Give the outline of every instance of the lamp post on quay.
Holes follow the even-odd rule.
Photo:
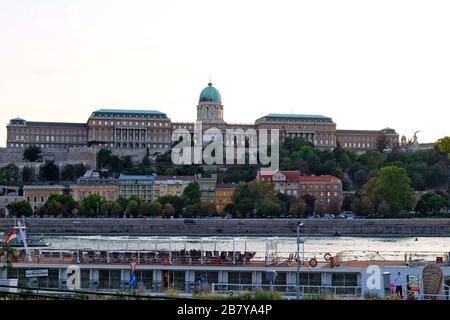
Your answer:
[[[300,239],[300,227],[303,226],[303,222],[298,221],[297,224],[297,257],[296,255],[297,263],[296,282],[296,299],[299,300],[300,298],[299,278],[300,264],[300,242],[304,243],[304,239]],[[303,256],[304,254],[304,244],[303,246]]]

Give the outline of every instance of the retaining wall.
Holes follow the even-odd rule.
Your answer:
[[[157,235],[161,236],[170,235],[186,236],[193,235],[200,236],[243,235],[296,236],[296,220],[290,219],[150,219],[81,219],[27,218],[26,222],[28,233],[87,235]],[[311,235],[333,236],[337,234],[344,236],[450,236],[450,219],[405,219],[383,220],[379,219],[333,220],[306,220],[301,228],[302,234]],[[0,221],[0,231],[10,231],[13,227],[13,219],[3,218]]]

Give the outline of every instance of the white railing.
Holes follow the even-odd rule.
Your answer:
[[[211,283],[211,290],[212,294],[230,294],[244,292],[254,292],[259,290],[276,292],[284,296],[295,296],[297,288],[296,284],[288,285],[253,284],[240,284],[218,283]],[[300,295],[302,298],[323,299],[335,297],[342,297],[358,299],[362,298],[362,286],[320,286],[300,285],[299,288]]]

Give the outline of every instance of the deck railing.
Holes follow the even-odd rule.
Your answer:
[[[254,284],[231,284],[211,283],[211,290],[212,294],[231,294],[243,292],[252,292],[262,290],[276,292],[285,296],[295,297],[297,288],[296,284],[286,285]],[[299,288],[300,294],[302,298],[320,299],[324,299],[332,297],[342,297],[358,299],[362,297],[362,286],[322,286],[300,285]]]

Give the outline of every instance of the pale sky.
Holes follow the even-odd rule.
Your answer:
[[[167,113],[173,121],[195,121],[199,93],[206,86],[211,73],[213,85],[221,92],[226,122],[253,123],[255,119],[269,113],[288,113],[321,114],[332,117],[339,129],[381,129],[388,126],[409,137],[418,129],[419,142],[431,142],[450,133],[450,1],[378,0],[371,1],[355,0],[264,1],[236,0],[125,0],[0,0],[0,145],[5,146],[7,121],[17,116],[32,121],[86,122],[92,111],[102,108],[154,109]]]

